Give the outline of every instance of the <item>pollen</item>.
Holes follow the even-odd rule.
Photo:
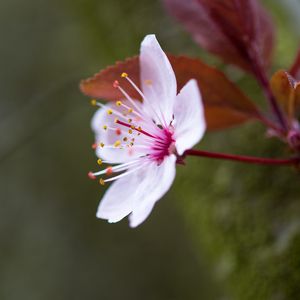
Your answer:
[[[128,74],[124,72],[121,74],[122,79],[123,78],[127,78],[128,76]]]
[[[121,129],[120,128],[116,128],[115,132],[117,136],[118,135],[121,135]]]
[[[130,129],[135,129],[135,126],[133,125],[129,126],[132,128]]]
[[[103,162],[102,159],[99,158],[97,161],[98,166],[99,165],[102,165]]]
[[[102,149],[105,145],[102,141],[99,145]]]
[[[103,187],[105,184],[105,182],[102,177],[101,179],[100,177],[99,182]]]
[[[113,172],[113,170],[111,166],[110,166],[106,168],[106,175],[108,176],[112,174]]]
[[[121,106],[122,104],[122,102],[121,101],[117,101],[116,104],[117,106]]]
[[[90,103],[92,106],[96,106],[97,104],[97,103],[96,99],[92,99],[91,98]]]
[[[108,126],[107,128],[107,125],[104,125],[103,128],[105,130],[107,130]]]
[[[128,122],[131,123],[132,121],[131,117],[130,119],[129,117]]]
[[[123,140],[125,142],[129,139],[126,137],[124,137]]]
[[[121,141],[119,140],[118,140],[114,143],[114,147],[119,147],[121,145]]]
[[[93,180],[97,179],[96,178],[96,176],[92,173],[94,172],[88,172],[88,177]]]
[[[119,83],[116,79],[113,83],[113,87],[116,88],[120,87],[119,86]]]
[[[129,129],[128,132],[130,134],[134,133],[133,132],[132,129]]]
[[[138,131],[142,131],[142,129],[140,125],[137,129]]]
[[[108,109],[107,112],[108,115],[111,115],[113,113],[112,109]]]
[[[130,107],[128,110],[128,113],[132,113],[133,111],[132,107],[131,109]]]

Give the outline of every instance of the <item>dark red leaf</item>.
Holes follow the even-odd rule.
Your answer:
[[[236,65],[248,71],[253,71],[253,63],[260,64],[264,67],[269,64],[273,47],[274,39],[274,31],[272,23],[267,13],[256,0],[164,0],[167,10],[180,21],[191,34],[197,43],[206,50],[220,57],[225,61]]]
[[[178,92],[188,80],[193,78],[197,80],[201,91],[205,107],[206,120],[208,125],[208,129],[213,130],[225,128],[242,123],[250,119],[259,118],[259,114],[254,104],[239,90],[237,86],[227,79],[223,73],[205,64],[198,59],[193,59],[181,56],[181,57],[170,55],[168,57],[171,63],[175,73],[178,85]],[[138,57],[134,57],[123,62],[119,62],[114,65],[102,71],[91,78],[81,82],[80,87],[82,92],[90,97],[101,98],[108,100],[116,100],[122,98],[120,92],[112,86],[114,80],[119,79],[122,72],[128,73],[130,77],[138,86],[140,85],[139,74],[139,62]],[[139,99],[135,91],[130,87],[125,79],[120,79],[120,85],[125,89],[128,94],[134,98]]]

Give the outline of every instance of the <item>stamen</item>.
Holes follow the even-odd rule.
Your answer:
[[[158,115],[156,111],[153,107],[151,103],[147,98],[136,84],[132,81],[128,75],[125,77],[128,81],[133,87],[141,96],[144,100],[146,102],[147,102],[149,108],[151,108],[153,114],[156,115],[156,116],[160,121],[162,116],[163,118],[163,115],[160,110],[161,116]],[[163,120],[164,122],[164,119]]]
[[[94,151],[97,147],[97,143],[93,143],[91,146]]]
[[[109,178],[105,180],[104,181],[104,182],[108,182],[113,181],[120,178],[128,175],[132,173],[137,171],[139,169],[145,166],[144,165],[142,162],[138,167],[132,169],[126,172],[121,174],[114,177]]]
[[[110,115],[114,112],[113,111],[112,109],[108,109],[107,112],[108,115]]]
[[[102,165],[103,162],[102,159],[99,158],[97,161],[98,166],[99,165]]]
[[[92,173],[94,172],[88,172],[88,177],[93,180],[97,179],[96,178],[96,176]]]
[[[90,102],[91,105],[93,106],[97,106],[97,100],[95,99],[91,99]]]
[[[108,176],[112,174],[113,172],[113,168],[110,166],[106,168],[106,175]]]
[[[117,135],[121,135],[122,132],[120,128],[116,128],[115,132],[116,134]]]
[[[99,180],[99,182],[103,187],[105,184],[105,179],[104,181],[101,177]]]
[[[132,128],[132,129],[137,130],[147,136],[154,138],[156,138],[156,137],[148,133],[143,130],[142,129],[142,128],[139,129],[132,125],[130,125],[121,121],[118,120],[117,123],[127,127]],[[131,135],[132,131],[131,129],[130,129],[128,131]]]
[[[120,146],[121,145],[121,141],[119,140],[118,140],[114,143],[114,147],[116,147],[116,148]]]

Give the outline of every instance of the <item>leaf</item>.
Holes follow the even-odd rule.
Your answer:
[[[118,61],[114,66],[110,66],[96,74],[92,77],[88,79],[81,81],[80,86],[81,91],[85,94],[91,97],[97,98],[101,98],[107,100],[117,100],[124,97],[121,92],[117,89],[113,87],[114,80],[118,80],[120,84],[126,91],[130,96],[136,99],[140,99],[140,96],[128,82],[128,81],[120,76],[122,72],[126,72],[137,85],[140,86],[139,69],[139,59],[137,55],[136,57],[130,58],[122,62]]]
[[[198,59],[193,59],[188,57],[168,55],[176,76],[178,87],[178,91],[184,86],[187,81],[193,78],[197,80],[201,91],[205,108],[206,119],[209,130],[215,130],[225,128],[242,123],[250,119],[259,118],[260,116],[256,107],[235,84],[228,80],[224,73],[216,69],[205,64]],[[119,77],[122,72],[126,72],[135,83],[140,87],[139,72],[139,62],[138,57],[134,57],[123,62],[118,62],[113,66],[111,66],[97,74],[93,78],[81,81],[80,88],[83,93],[91,97],[102,98],[108,100],[115,100],[123,98],[119,91],[112,86],[114,80],[120,78],[120,86],[121,85],[132,98],[140,99],[137,94],[127,83],[125,79]]]
[[[298,82],[287,72],[283,70],[278,70],[272,77],[270,83],[272,91],[276,99],[281,105],[290,118],[293,119],[300,107],[300,82]]]
[[[226,62],[231,63],[251,72],[253,71],[253,63],[261,64],[265,67],[269,65],[273,48],[274,40],[274,29],[270,17],[262,7],[256,0],[189,0],[164,0],[166,7],[170,14],[177,18],[191,34],[196,42],[202,47],[208,51],[220,57]]]
[[[299,48],[297,55],[293,64],[289,71],[289,72],[296,80],[300,80],[300,50]]]

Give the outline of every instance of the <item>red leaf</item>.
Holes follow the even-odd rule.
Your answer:
[[[295,116],[299,110],[300,106],[300,82],[297,82],[290,74],[283,70],[278,70],[272,77],[270,83],[272,91],[275,97],[289,117],[290,120],[294,120]]]
[[[293,64],[289,72],[296,80],[300,80],[300,50],[299,48],[297,55]]]
[[[259,118],[259,113],[254,104],[240,91],[236,85],[229,81],[223,73],[205,64],[198,59],[194,59],[169,55],[168,57],[174,70],[177,79],[178,87],[178,92],[188,80],[193,78],[197,80],[201,91],[204,103],[207,124],[209,130],[213,130],[225,128],[242,123],[252,118]],[[120,78],[120,74],[124,72],[128,73],[130,77],[138,86],[140,85],[139,76],[139,62],[138,57],[134,57],[123,62],[119,62],[102,71],[91,78],[81,82],[80,88],[83,93],[91,97],[99,98],[103,98],[107,100],[115,100],[123,98],[119,91],[112,86],[114,80]],[[137,93],[130,87],[125,79],[121,79],[120,84],[132,98],[139,99]]]
[[[256,0],[164,0],[166,7],[170,14],[177,18],[192,35],[197,43],[206,50],[220,57],[225,61],[236,65],[248,71],[253,71],[253,63],[261,64],[265,67],[269,64],[273,47],[274,39],[274,30],[270,18],[266,12]]]

